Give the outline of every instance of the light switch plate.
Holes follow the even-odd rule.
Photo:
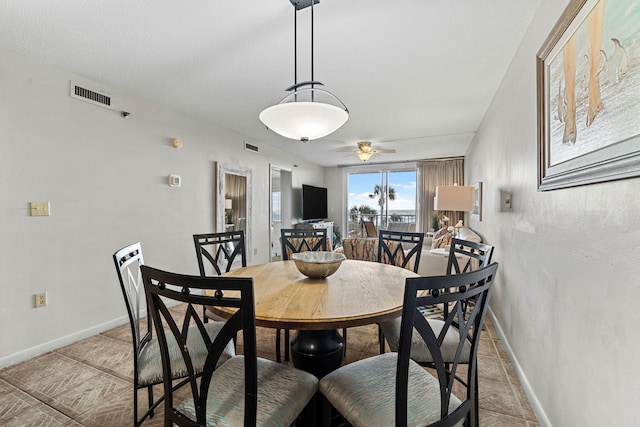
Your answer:
[[[30,204],[30,208],[31,216],[50,216],[50,203],[48,202],[31,202]]]
[[[500,210],[501,212],[510,211],[512,208],[512,193],[509,191],[504,190],[500,190]]]

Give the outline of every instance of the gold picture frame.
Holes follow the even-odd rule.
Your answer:
[[[640,176],[640,104],[637,99],[640,92],[640,35],[637,24],[640,20],[640,0],[571,0],[537,55],[538,174],[538,191],[544,191]]]

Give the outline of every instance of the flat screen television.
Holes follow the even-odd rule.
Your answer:
[[[304,184],[302,186],[302,219],[306,221],[316,221],[325,219],[328,217],[327,210],[327,189]]]

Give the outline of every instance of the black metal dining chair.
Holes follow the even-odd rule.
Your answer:
[[[158,399],[154,401],[153,386],[163,382],[163,374],[158,339],[153,336],[152,316],[140,317],[147,307],[140,268],[144,265],[143,255],[140,242],[136,242],[120,249],[113,254],[113,258],[124,299],[130,323],[133,346],[134,364],[133,389],[134,426],[139,426],[148,418],[153,417],[155,409],[163,400],[164,394]],[[148,408],[142,416],[138,419],[138,390],[147,388],[148,402]],[[198,363],[193,367],[197,372],[201,371],[204,364],[206,349],[201,346],[193,348],[194,356]],[[171,379],[184,378],[185,370],[184,364],[176,360],[172,364]],[[209,336],[214,337],[221,330],[223,323],[219,322],[212,322],[207,325],[205,329]],[[221,359],[221,363],[235,354],[233,345],[225,346]],[[169,345],[174,351],[176,345],[175,340],[171,340]]]
[[[414,273],[418,273],[420,258],[424,240],[424,233],[416,232],[405,232],[384,230],[380,230],[378,240],[378,247],[377,258],[378,262],[389,264],[412,270]],[[385,350],[385,343],[384,332],[380,324],[378,326],[378,336],[381,355]]]
[[[141,270],[145,289],[159,342],[164,378],[165,403],[164,408],[165,425],[192,426],[214,425],[237,426],[291,426],[302,412],[307,407],[307,421],[313,422],[315,405],[312,401],[317,391],[318,379],[311,374],[279,363],[257,357],[253,283],[253,278],[209,277],[181,275],[143,266]],[[225,322],[217,336],[213,339],[206,334],[206,326],[197,315],[196,307],[204,305],[236,308],[235,313]],[[174,356],[183,361],[187,382],[177,390],[167,374],[173,370]],[[243,354],[229,359],[216,368],[227,345],[236,335],[241,335]],[[206,358],[201,374],[194,369],[198,356],[194,351],[194,342],[206,348]],[[183,320],[168,308],[171,303],[187,304]],[[172,354],[169,344],[172,339],[178,343],[176,355]],[[188,328],[189,323],[195,327]]]
[[[218,276],[230,271],[234,268],[246,267],[247,263],[246,258],[245,240],[244,231],[238,231],[202,234],[197,234],[193,235],[193,239],[199,268],[199,272],[202,277],[212,276],[214,275]],[[203,316],[206,323],[210,319],[220,321],[226,320],[214,313],[206,307],[203,307]]]
[[[485,243],[479,243],[453,238],[451,242],[447,266],[447,275],[453,275],[465,273],[487,266],[491,263],[494,247]],[[438,306],[425,306],[420,309],[427,321],[433,329],[439,331],[443,329],[443,324],[449,313],[450,304],[442,304]],[[398,351],[400,343],[401,319],[397,318],[379,324],[391,351]],[[411,353],[412,359],[423,366],[433,367],[434,360],[428,348],[416,341]],[[457,343],[456,337],[452,335],[446,339],[442,347],[447,349],[442,353],[448,356],[444,363],[453,363],[453,357]],[[460,363],[467,363],[471,360],[470,347],[464,347]],[[476,394],[476,399],[474,407],[476,412],[475,416],[477,420],[479,407]],[[473,380],[477,389],[478,378],[476,369]],[[476,302],[471,299],[464,303],[472,305]]]
[[[411,278],[406,278],[398,352],[385,353],[346,365],[321,378],[320,389],[323,396],[323,416],[325,426],[329,426],[333,406],[353,427],[368,427],[373,425],[402,427],[417,425],[429,427],[457,427],[463,425],[477,427],[477,384],[474,380],[477,369],[477,355],[480,337],[498,265],[494,263],[478,270],[455,275]],[[451,308],[438,330],[421,314],[421,306],[452,304]],[[433,359],[433,371],[428,371],[412,359],[413,350],[418,344],[427,348]],[[458,369],[462,363],[467,365],[465,370]],[[469,304],[470,299],[476,303]]]
[[[282,259],[285,261],[290,259],[291,254],[308,251],[328,251],[327,229],[281,229],[281,241]],[[284,339],[285,361],[289,360],[290,329],[284,329]],[[276,361],[281,362],[281,352],[280,348],[281,342],[281,329],[276,329]]]

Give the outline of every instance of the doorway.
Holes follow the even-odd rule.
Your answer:
[[[270,260],[276,261],[281,259],[281,246],[280,241],[281,229],[286,228],[291,228],[292,184],[292,171],[271,164],[270,169],[270,233]]]

